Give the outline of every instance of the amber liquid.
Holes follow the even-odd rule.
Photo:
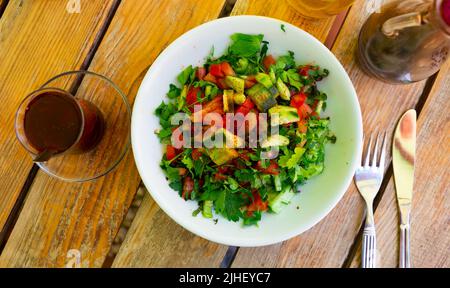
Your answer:
[[[311,18],[323,18],[332,16],[338,14],[350,6],[356,0],[287,0],[291,7],[292,7],[298,12],[302,14],[303,16]]]
[[[104,128],[104,121],[101,112],[93,105],[87,101],[77,100],[69,94],[56,91],[48,91],[34,97],[30,102],[26,108],[24,119],[24,133],[26,138],[32,147],[40,153],[45,151],[49,151],[53,154],[63,153],[69,149],[74,152],[82,152],[92,149],[100,140],[103,134]]]

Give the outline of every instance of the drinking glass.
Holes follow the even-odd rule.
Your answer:
[[[17,110],[15,124],[16,136],[38,166],[48,174],[62,180],[74,182],[82,182],[96,179],[112,171],[124,157],[130,145],[131,108],[126,95],[111,80],[104,76],[90,71],[70,71],[58,75],[49,80],[37,90],[28,95],[22,102]]]

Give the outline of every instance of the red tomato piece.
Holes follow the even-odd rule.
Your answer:
[[[177,154],[176,149],[171,145],[167,145],[166,150],[166,157],[168,161],[169,159],[169,161],[175,158]]]
[[[216,77],[224,77],[224,75],[222,69],[222,65],[220,64],[211,64],[209,68],[209,73]]]
[[[299,93],[291,97],[291,100],[290,105],[293,107],[298,108],[302,106],[305,102],[307,98],[306,94],[302,92]]]
[[[195,148],[192,150],[192,154],[191,155],[193,160],[197,160],[200,159],[200,158],[203,154],[201,150],[197,148]]]
[[[207,74],[203,77],[204,82],[205,81],[212,82],[212,83],[217,84],[217,80],[215,76],[214,76],[210,73],[209,73]]]
[[[299,70],[299,74],[302,76],[307,76],[309,75],[309,71],[311,68],[311,66],[309,65],[308,65],[301,67]]]
[[[229,63],[227,62],[222,62],[221,64],[221,68],[222,72],[224,75],[225,76],[234,76],[236,75],[233,69]]]
[[[182,196],[183,199],[189,199],[191,194],[194,189],[194,183],[193,179],[189,176],[186,176],[184,179],[183,183]]]
[[[200,95],[201,99],[204,96],[199,87],[191,87],[188,92],[186,98],[186,102],[188,106],[190,106],[198,102],[197,96]]]
[[[263,60],[263,64],[267,72],[270,68],[270,66],[274,65],[276,62],[276,61],[272,55],[267,55]]]
[[[256,165],[256,169],[260,171],[264,174],[278,175],[279,173],[279,167],[277,163],[273,160],[271,160],[269,165],[267,168],[263,168],[261,164],[261,161],[258,161]]]
[[[223,90],[228,89],[230,88],[226,82],[224,78],[217,78],[217,85],[219,88]]]
[[[196,75],[197,79],[202,80],[203,80],[203,79],[206,74],[206,68],[202,67],[198,67],[196,71]]]
[[[253,196],[253,198],[252,202],[248,205],[247,212],[250,217],[253,213],[251,212],[258,211],[266,211],[268,207],[268,201],[263,201],[261,197],[257,191],[256,190],[252,192]]]

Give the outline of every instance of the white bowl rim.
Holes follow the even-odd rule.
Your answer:
[[[354,111],[358,120],[356,135],[356,148],[355,155],[361,155],[362,152],[363,130],[361,110],[356,91],[350,78],[343,66],[333,53],[321,42],[304,30],[294,25],[279,19],[264,16],[250,15],[238,15],[216,19],[206,22],[187,31],[176,39],[160,53],[146,73],[138,91],[133,107],[133,113],[139,104],[141,98],[146,97],[143,88],[158,65],[162,59],[190,36],[191,32],[207,28],[208,26],[220,23],[224,23],[238,19],[261,19],[272,22],[276,20],[277,26],[282,24],[289,29],[295,29],[305,37],[327,50],[336,65],[335,67],[343,76],[351,92],[351,98],[353,102]],[[297,236],[310,229],[327,216],[342,198],[350,185],[353,178],[354,172],[359,165],[358,161],[358,157],[354,157],[349,169],[353,173],[349,173],[346,179],[342,181],[341,187],[346,187],[335,194],[334,198],[330,200],[329,205],[323,209],[324,212],[311,219],[308,224],[280,235],[273,236],[269,239],[253,239],[244,241],[230,237],[225,239],[192,226],[189,221],[171,213],[159,196],[152,189],[148,189],[148,192],[161,209],[173,220],[187,230],[207,240],[224,245],[242,247],[256,247],[270,245],[285,241]],[[133,154],[138,171],[144,184],[147,188],[151,187],[151,181],[144,172],[144,167],[135,151],[137,134],[141,132],[137,129],[136,120],[136,116],[134,112],[132,115],[131,138]]]

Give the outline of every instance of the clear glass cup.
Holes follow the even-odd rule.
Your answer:
[[[48,174],[62,180],[74,182],[82,182],[96,179],[112,171],[124,157],[130,145],[131,110],[127,97],[111,80],[99,74],[87,71],[69,71],[56,76],[49,80],[39,89],[33,92],[24,99],[17,110],[15,124],[16,136],[38,166]]]
[[[448,57],[450,49],[450,0],[404,0],[400,1],[394,1],[382,6],[379,12],[373,13],[364,24],[360,32],[357,57],[362,69],[371,76],[387,82],[396,84],[416,82],[427,78],[437,72]]]
[[[346,9],[352,5],[356,0],[286,0],[288,4],[292,7],[298,12],[304,16],[308,18],[324,18],[333,16],[338,14]]]

